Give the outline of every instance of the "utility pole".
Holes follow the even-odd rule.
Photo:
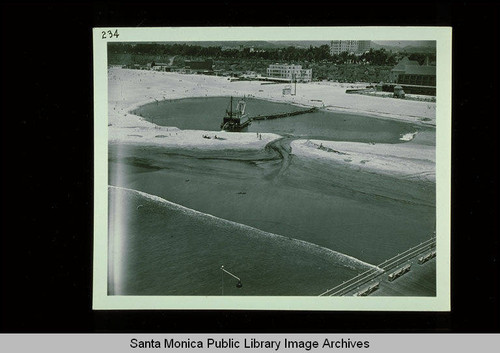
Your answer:
[[[292,71],[292,83],[294,83],[294,91],[293,95],[295,96],[296,94],[296,86],[297,82],[296,77],[296,72],[294,71]]]

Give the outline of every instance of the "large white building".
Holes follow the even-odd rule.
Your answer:
[[[275,64],[271,64],[267,70],[267,76],[274,78],[281,78],[286,79],[291,81],[306,82],[310,82],[312,79],[312,69],[302,69],[302,65]]]
[[[331,55],[338,55],[343,52],[346,52],[356,54],[361,54],[370,49],[371,43],[370,41],[352,40],[336,40],[331,42],[330,47],[330,51]]]

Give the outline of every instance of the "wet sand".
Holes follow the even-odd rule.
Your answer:
[[[181,151],[167,151],[157,148],[130,146],[110,146],[110,185],[121,186],[146,192],[199,211],[270,232],[314,243],[373,264],[378,263],[428,238],[434,229],[435,221],[434,192],[436,187],[431,183],[410,181],[393,177],[355,171],[345,168],[336,168],[309,160],[292,157],[286,170],[282,171],[282,159],[273,151],[268,151],[266,155],[260,154],[253,161],[249,154],[240,160],[238,151],[206,152],[199,156],[192,152],[187,156]],[[112,174],[119,170],[119,175]]]
[[[435,105],[425,105],[420,102],[382,101],[374,97],[353,98],[342,93],[345,89],[310,85],[304,86],[309,94],[322,94],[332,110],[339,104],[350,112],[360,110],[387,117],[389,121],[351,114],[335,113],[336,119],[322,119],[333,115],[303,115],[294,120],[271,121],[250,125],[251,136],[258,132],[277,132],[287,137],[279,141],[268,135],[270,143],[264,149],[262,142],[239,146],[235,137],[230,148],[213,148],[213,142],[196,135],[201,141],[162,146],[154,134],[155,144],[144,143],[144,138],[115,135],[123,129],[155,129],[151,122],[160,123],[151,111],[142,118],[128,113],[146,101],[192,96],[251,93],[270,99],[280,93],[280,86],[265,87],[255,83],[226,83],[217,78],[136,72],[128,70],[110,71],[110,105],[109,185],[139,190],[192,209],[293,240],[298,239],[341,253],[345,260],[351,256],[367,263],[376,264],[429,238],[435,228],[435,183],[423,180],[410,180],[392,175],[385,175],[294,155],[289,146],[290,141],[298,137],[374,143],[402,144],[401,137],[418,131],[415,139],[405,144],[435,146],[435,130],[419,123],[423,117],[435,120]],[[336,262],[318,264],[304,248],[282,249],[270,243],[244,242],[235,246],[229,234],[240,233],[234,229],[217,238],[210,236],[219,232],[210,225],[209,238],[200,237],[207,232],[207,224],[202,225],[190,218],[174,217],[163,208],[152,207],[146,215],[141,213],[145,202],[132,197],[124,203],[129,212],[110,213],[110,225],[115,224],[125,217],[128,221],[126,234],[116,229],[109,234],[135,245],[114,254],[112,262],[128,277],[121,283],[128,287],[114,291],[113,282],[117,273],[111,273],[110,282],[114,294],[198,294],[219,295],[215,277],[220,273],[218,259],[227,260],[237,273],[244,273],[260,280],[250,284],[254,291],[237,291],[231,294],[294,295],[317,295],[360,270],[343,266]],[[177,121],[193,124],[193,129],[205,128],[215,132],[220,126],[220,109],[208,120],[204,109],[197,107],[188,120],[179,115],[173,117]],[[311,279],[296,287],[287,285],[286,271],[293,271]],[[178,130],[177,139],[194,138],[188,130]],[[222,250],[229,247],[236,257],[226,258]],[[183,238],[184,243],[171,242],[169,236]],[[172,125],[172,115],[168,115],[164,125]],[[326,89],[335,93],[328,103]],[[400,295],[414,295],[409,288]],[[295,97],[304,105],[308,98]],[[120,202],[113,201],[110,207],[120,207]],[[165,286],[163,275],[172,285]],[[184,101],[192,104],[196,97]],[[431,289],[423,295],[434,295]],[[279,264],[271,265],[278,256]],[[260,255],[265,266],[260,266]]]

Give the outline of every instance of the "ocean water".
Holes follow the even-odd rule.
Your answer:
[[[110,187],[109,194],[111,204],[119,203],[126,216],[110,215],[113,220],[121,219],[121,234],[113,234],[110,243],[110,259],[126,257],[126,261],[112,261],[110,267],[109,294],[122,295],[316,295],[328,288],[331,283],[339,283],[373,267],[357,260],[313,244],[266,232],[188,209],[157,197],[130,190]],[[241,279],[242,287],[236,288],[237,280],[221,271],[221,265]]]
[[[261,152],[255,154],[256,159],[252,161],[251,152],[242,153],[245,158],[239,159],[240,151],[211,151],[198,155],[192,151],[186,155],[179,151],[165,151],[159,147],[111,146],[109,150],[110,185],[139,190],[205,213],[260,229],[317,244],[373,264],[378,264],[398,253],[430,237],[435,228],[435,187],[433,183],[419,182],[325,165],[313,160],[306,160],[292,156],[287,168],[283,170],[282,159],[271,149],[265,159]]]
[[[296,138],[318,138],[336,140],[383,143],[402,143],[401,136],[417,131],[417,138],[432,146],[435,140],[435,130],[405,123],[376,119],[358,115],[317,112],[288,118],[253,123],[249,130],[278,133],[288,137],[271,144],[261,151],[207,151],[113,144],[109,146],[109,185],[146,193],[110,188],[110,244],[110,294],[221,295],[224,280],[224,295],[317,295],[366,269],[369,264],[375,265],[429,238],[435,229],[435,184],[370,173],[296,157],[289,153],[289,142]],[[135,111],[158,124],[193,129],[218,130],[227,98],[193,98],[147,105]],[[266,112],[281,112],[285,109],[303,109],[288,105],[250,99],[248,106]],[[221,276],[221,264],[243,279],[243,288],[237,289],[231,277]],[[192,211],[181,210],[176,205],[182,205]],[[154,200],[147,195],[157,196],[163,200]]]

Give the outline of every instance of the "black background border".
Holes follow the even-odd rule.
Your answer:
[[[442,3],[420,2],[335,3],[245,2],[226,2],[153,4],[139,3],[88,3],[68,4],[2,3],[2,184],[1,293],[0,332],[13,333],[172,332],[340,332],[483,332],[500,332],[498,298],[498,240],[498,79],[499,7],[494,3]],[[453,26],[452,279],[452,311],[447,313],[411,312],[305,312],[271,311],[92,311],[93,129],[92,27],[229,26],[379,26]]]

